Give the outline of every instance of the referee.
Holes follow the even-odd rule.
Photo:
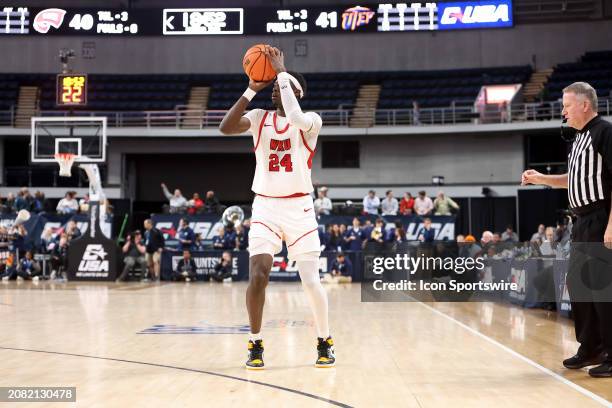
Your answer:
[[[597,94],[592,86],[584,82],[576,82],[563,89],[563,115],[570,127],[575,128],[577,132],[568,156],[568,173],[561,175],[544,175],[534,170],[526,170],[522,176],[522,184],[538,184],[568,189],[569,203],[577,218],[572,230],[572,240],[569,269],[566,281],[570,297],[577,341],[581,344],[575,356],[562,361],[565,368],[574,369],[597,365],[589,370],[591,377],[612,377],[612,371],[612,278],[612,221],[611,217],[612,185],[612,124],[599,117],[597,113]]]

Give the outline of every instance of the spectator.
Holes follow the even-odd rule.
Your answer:
[[[33,255],[32,251],[26,251],[25,256],[18,262],[16,270],[17,275],[19,279],[38,281],[41,273],[41,267],[39,262],[33,259]]]
[[[384,243],[384,224],[383,220],[380,218],[376,220],[375,225],[371,232],[369,236],[369,241],[372,242]]]
[[[74,220],[69,220],[67,224],[66,225],[65,232],[69,240],[70,241],[74,239],[78,238],[81,236],[81,232],[76,223]]]
[[[67,268],[67,253],[69,242],[68,236],[64,233],[60,234],[59,242],[52,248],[51,255],[51,260],[50,260],[52,272],[49,279],[62,278]]]
[[[225,228],[224,245],[223,249],[226,250],[233,250],[235,247],[236,238],[237,236],[235,228],[233,225],[231,225]]]
[[[220,260],[215,266],[215,272],[212,277],[216,282],[222,282],[229,277],[231,280],[232,268],[232,255],[230,251],[224,251]]]
[[[427,196],[425,191],[420,191],[417,197],[414,202],[414,209],[417,215],[422,216],[429,216],[433,209],[433,203],[431,199]]]
[[[195,243],[195,234],[193,230],[190,226],[186,218],[182,218],[180,221],[180,227],[176,235],[179,241],[181,251],[182,250],[192,250]]]
[[[325,274],[323,277],[322,282],[327,283],[352,283],[353,267],[351,261],[341,252],[339,252],[336,257],[336,258],[332,263],[329,274]]]
[[[24,209],[29,210],[27,211],[32,211],[34,202],[34,198],[29,191],[30,190],[26,187],[22,187],[21,190],[22,195],[24,202],[25,200],[25,205]]]
[[[202,213],[204,207],[204,203],[200,198],[198,193],[194,193],[192,199],[188,201],[187,206],[188,204],[188,212],[190,215]]]
[[[183,196],[180,189],[175,189],[174,194],[170,194],[170,193],[167,187],[164,183],[160,183],[165,196],[169,201],[169,213],[184,213],[187,206],[187,200]]]
[[[481,238],[481,242],[483,245],[487,245],[493,242],[493,233],[490,231],[487,230],[483,232]]]
[[[318,198],[314,202],[314,208],[317,215],[329,215],[333,208],[331,200],[327,196],[328,187],[321,187],[318,191]]]
[[[235,250],[246,250],[248,247],[248,231],[250,230],[243,225],[239,224],[234,228],[236,229]]]
[[[63,199],[59,201],[57,206],[56,211],[61,214],[73,214],[77,212],[79,208],[78,202],[75,198],[76,192],[72,191],[68,191]]]
[[[571,239],[571,232],[572,224],[571,217],[569,217],[565,220],[557,222],[557,228],[555,233],[556,235],[556,240],[560,245],[564,247]]]
[[[497,244],[501,242],[501,234],[497,232],[495,232],[493,233],[492,242],[493,244]]]
[[[545,232],[546,228],[545,228],[544,224],[540,224],[537,231],[532,236],[529,242],[533,242],[541,244],[546,239]]]
[[[79,200],[79,212],[83,214],[85,214],[89,212],[89,205],[90,197],[88,193],[83,197],[83,198]]]
[[[146,258],[149,274],[152,278],[155,281],[159,280],[160,276],[161,260],[161,256],[165,243],[164,237],[160,230],[155,228],[151,219],[144,220],[145,236]]]
[[[32,212],[37,213],[46,212],[48,209],[48,202],[45,197],[44,193],[40,192],[41,191],[36,191],[32,205]]]
[[[53,229],[50,227],[46,227],[41,235],[40,243],[39,248],[39,252],[46,254],[50,253],[57,244],[57,241],[53,233]]]
[[[376,195],[375,190],[370,190],[363,200],[363,208],[364,214],[377,215],[378,213],[378,209],[380,205],[380,199]]]
[[[508,242],[518,242],[519,238],[517,234],[513,231],[513,229],[512,225],[508,225],[506,228],[505,232],[501,235],[501,241]]]
[[[174,272],[174,280],[179,281],[184,280],[185,282],[189,282],[196,279],[196,267],[195,263],[191,257],[191,254],[189,250],[185,249],[183,252],[183,257],[178,263],[175,271]]]
[[[129,273],[137,263],[141,268],[143,281],[147,274],[147,264],[145,259],[146,247],[142,241],[142,236],[140,231],[136,230],[132,234],[128,235],[126,242],[122,248],[122,251],[124,255],[124,267],[121,275],[117,278],[117,282],[125,281]]]
[[[400,244],[406,242],[407,242],[406,232],[402,226],[398,226],[400,227],[395,228],[394,235],[394,242]]]
[[[412,104],[412,109],[413,125],[421,125],[420,116],[420,109],[419,105],[417,101],[413,101]]]
[[[414,212],[414,199],[411,194],[412,193],[406,192],[403,199],[401,201],[399,206],[401,215],[412,215]]]
[[[465,243],[465,236],[461,234],[460,234],[456,236],[456,242],[459,243]]]
[[[15,212],[15,201],[16,197],[15,197],[14,193],[8,193],[7,198],[5,204],[7,212],[10,213]]]
[[[222,225],[221,227],[219,227],[217,235],[213,237],[212,241],[213,249],[219,249],[217,250],[225,249],[225,240],[226,242],[225,235],[225,229]]]
[[[15,211],[17,212],[23,209],[28,209],[27,201],[25,200],[23,191],[19,191],[15,199],[14,206]]]
[[[341,251],[342,246],[344,240],[342,234],[341,236],[340,228],[338,224],[334,224],[329,227],[329,231],[326,244],[325,250],[330,251]]]
[[[423,226],[419,231],[417,235],[417,239],[422,242],[429,243],[433,242],[435,239],[435,231],[432,227],[432,224],[431,219],[427,218],[426,217],[423,221]]]
[[[207,213],[219,213],[220,211],[220,203],[218,199],[215,195],[214,190],[213,192],[212,190],[207,192],[206,197],[204,204],[204,211]]]
[[[358,251],[362,249],[365,238],[364,232],[362,231],[359,219],[356,216],[353,220],[352,227],[346,231],[346,235],[344,237],[344,241],[348,250],[353,251]]]
[[[436,198],[433,203],[434,207],[434,215],[439,216],[448,216],[452,215],[452,210],[459,210],[459,205],[453,200],[449,197],[447,197],[443,191],[439,191]]]
[[[555,255],[555,250],[557,246],[557,243],[555,239],[555,229],[552,227],[547,227],[545,230],[545,238],[540,246],[540,252],[542,256],[551,256]]]
[[[396,216],[398,212],[399,206],[398,200],[393,197],[393,191],[389,189],[386,193],[386,197],[382,201],[381,205],[382,215]]]

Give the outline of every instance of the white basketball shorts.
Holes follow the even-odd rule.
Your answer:
[[[249,233],[249,256],[265,253],[273,256],[282,250],[282,240],[286,243],[288,251],[288,258],[293,260],[295,256],[313,251],[319,253],[321,249],[318,231],[318,224],[314,212],[313,199],[309,196],[289,198],[273,198],[257,195],[254,200],[252,208],[251,227]]]

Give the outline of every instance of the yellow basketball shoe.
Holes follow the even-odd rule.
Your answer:
[[[263,353],[264,349],[262,340],[257,340],[254,342],[251,340],[249,340],[248,345],[248,359],[246,363],[246,368],[250,370],[263,370],[264,368]]]
[[[333,367],[335,364],[334,344],[333,340],[331,336],[325,339],[319,337],[317,346],[318,356],[315,366],[319,368],[326,368]]]

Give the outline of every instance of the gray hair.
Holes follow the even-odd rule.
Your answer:
[[[591,105],[592,110],[596,112],[598,111],[598,101],[597,94],[594,88],[589,84],[585,82],[575,82],[570,85],[564,88],[562,92],[565,93],[573,93],[578,96],[582,96],[588,100]]]

